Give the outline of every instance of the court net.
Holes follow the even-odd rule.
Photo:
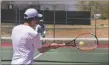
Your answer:
[[[41,38],[40,40],[44,42],[45,43],[65,43],[75,39],[76,38]],[[11,37],[1,37],[1,42],[11,42]],[[102,42],[100,43],[104,42],[108,42],[109,38],[98,38],[98,41]],[[96,39],[90,38],[85,39],[88,40],[94,40]],[[84,39],[85,38],[80,38],[80,40]]]

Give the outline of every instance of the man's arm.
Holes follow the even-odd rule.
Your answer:
[[[39,35],[34,31],[34,33],[29,36],[29,37],[33,39],[33,41],[31,41],[31,42],[35,48],[37,48],[38,51],[42,53],[43,53],[51,49],[54,49],[64,46],[63,44],[51,43],[53,44],[46,44],[42,45],[40,39]],[[35,44],[35,42],[36,42],[36,43]]]
[[[51,49],[49,44],[47,45],[42,45],[42,47],[37,49],[39,50],[38,51],[41,53],[43,53],[49,51]]]
[[[42,47],[37,50],[41,53],[43,53],[49,51],[51,49],[57,49],[57,48],[65,46],[66,45],[62,44],[53,43],[51,44],[46,44],[42,46]]]

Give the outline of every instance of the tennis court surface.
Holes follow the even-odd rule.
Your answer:
[[[84,52],[79,50],[75,48],[69,47],[64,47],[56,49],[49,50],[49,51],[43,54],[37,58],[35,60],[34,64],[37,65],[62,65],[60,64],[65,65],[108,65],[109,61],[108,57],[109,55],[108,50],[109,52],[109,45],[108,40],[102,39],[98,41],[100,42],[99,43],[98,48],[97,48],[94,50],[90,52]],[[4,64],[10,65],[11,60],[12,56],[12,45],[10,40],[2,40],[1,43],[2,41],[1,45],[1,49],[2,51],[0,52],[1,56],[1,65],[6,65]],[[35,55],[34,57],[38,55],[39,54],[37,50],[36,49]],[[47,42],[45,43],[49,43],[51,42]]]

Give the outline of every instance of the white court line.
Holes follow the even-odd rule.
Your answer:
[[[36,59],[40,57],[43,53],[39,53],[38,55],[33,58]]]
[[[72,40],[76,38],[74,38],[41,38],[41,40]],[[109,40],[109,38],[98,38],[98,40],[102,40],[106,41]],[[7,39],[7,40],[12,38],[10,37],[1,37],[1,39]],[[90,38],[89,39],[90,41]]]

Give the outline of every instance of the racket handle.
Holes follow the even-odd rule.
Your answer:
[[[70,43],[66,43],[68,44],[65,44],[65,46],[71,46],[75,47],[75,44]]]

